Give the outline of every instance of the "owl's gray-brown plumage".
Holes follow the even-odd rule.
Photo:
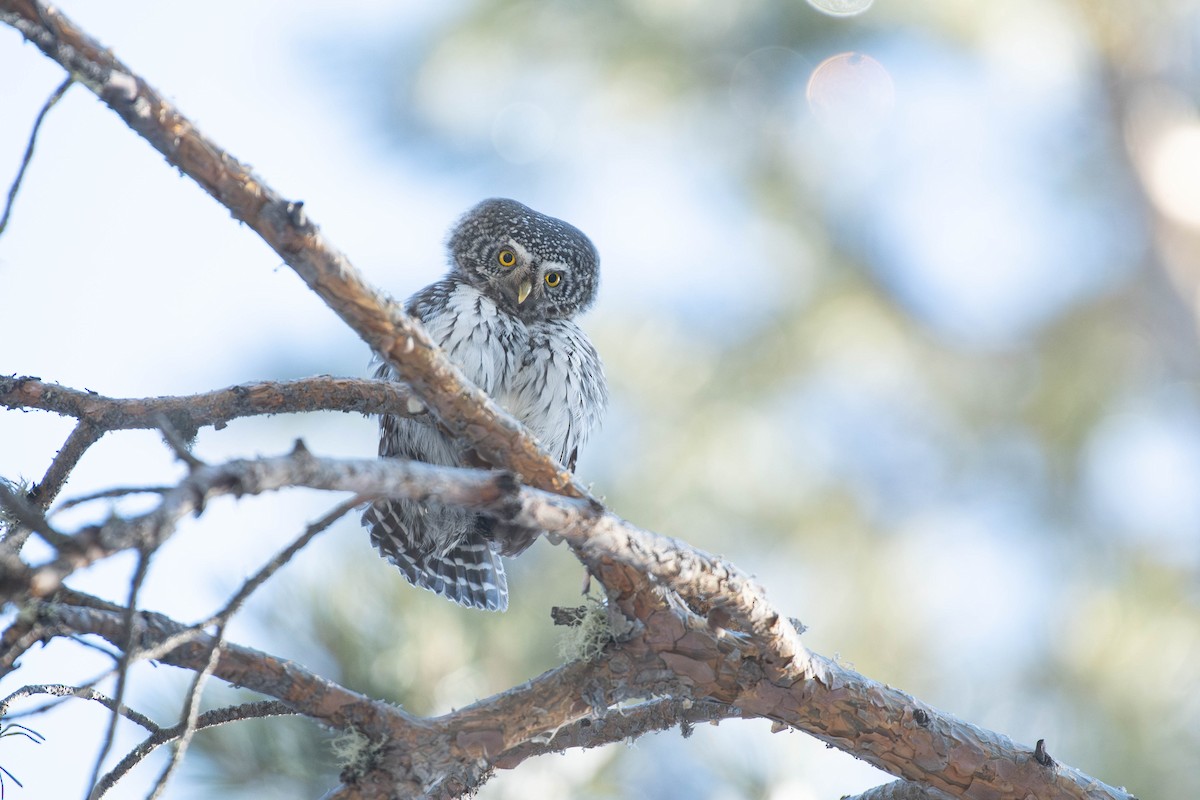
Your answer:
[[[558,460],[573,469],[576,454],[599,421],[608,397],[602,365],[593,345],[572,319],[592,303],[598,284],[598,256],[590,240],[575,227],[508,199],[489,199],[475,206],[453,227],[448,242],[450,265],[448,275],[412,296],[405,305],[464,374],[525,425]],[[464,510],[404,500],[375,501],[362,516],[374,544],[411,582],[469,607],[503,611],[507,606],[507,584],[501,556],[515,556],[531,545],[535,536],[527,531],[502,529],[486,518]],[[380,455],[450,466],[470,465],[473,457],[427,419],[383,415],[380,419]],[[377,378],[400,379],[385,362],[374,372]]]

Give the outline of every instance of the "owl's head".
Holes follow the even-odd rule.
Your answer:
[[[594,299],[598,282],[598,253],[587,236],[570,224],[539,213],[516,201],[496,198],[483,201],[466,213],[451,231],[448,243],[452,261],[451,274],[458,274],[510,313],[526,321],[569,318],[587,308]]]

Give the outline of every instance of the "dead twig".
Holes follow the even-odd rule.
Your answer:
[[[0,216],[0,236],[5,231],[18,193],[27,169],[32,159],[37,138],[41,127],[46,117],[55,104],[59,101],[74,82],[74,78],[68,77],[53,91],[42,107],[35,119],[19,169],[10,187],[3,212]]]

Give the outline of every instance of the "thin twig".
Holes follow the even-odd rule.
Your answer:
[[[184,463],[191,471],[204,466],[204,462],[192,453],[188,442],[166,414],[159,414],[156,425],[166,442],[178,459]]]
[[[193,726],[194,732],[233,722],[276,716],[293,716],[301,713],[278,700],[265,700],[212,710],[199,715]],[[108,773],[101,778],[96,786],[95,798],[100,798],[126,774],[158,747],[183,735],[185,727],[182,723],[174,727],[161,729],[150,736],[132,750]]]
[[[82,647],[94,650],[112,659],[115,664],[119,664],[120,657],[120,653],[110,649],[98,643],[89,641],[77,635],[67,637],[76,644]],[[105,675],[95,681],[97,683],[108,675]]]
[[[326,530],[340,518],[364,501],[363,497],[357,496],[339,504],[320,519],[308,526],[303,534],[278,553],[253,576],[247,579],[221,610],[208,618],[170,636],[155,646],[138,652],[137,657],[141,659],[157,659],[185,643],[196,640],[200,636],[206,636],[204,629],[212,625],[225,625],[240,608],[252,593],[318,535]]]
[[[197,730],[200,702],[204,687],[218,664],[224,643],[225,625],[221,623],[215,632],[209,657],[203,669],[197,672],[185,702],[181,733],[172,756],[156,782],[149,800],[158,800],[163,794],[170,779],[182,762],[193,736]]]
[[[166,486],[143,486],[141,487],[116,487],[70,498],[60,503],[55,509],[55,513],[87,503],[103,499],[119,498],[137,494],[153,494],[162,495],[168,492],[172,487]]]
[[[34,122],[20,167],[8,193],[4,210],[0,218],[0,236],[5,231],[18,192],[22,183],[26,170],[31,162],[40,128],[51,108],[59,101],[74,82],[74,77],[67,77],[54,91],[43,105]]]
[[[48,629],[30,618],[19,614],[0,639],[0,678],[14,670],[18,660],[28,649],[48,635]]]
[[[129,599],[122,617],[126,633],[122,648],[122,656],[118,670],[115,700],[118,708],[122,703],[128,683],[129,669],[133,661],[135,630],[134,620],[136,615],[137,597],[148,571],[153,551],[151,547],[142,546],[139,550],[139,556],[136,569],[130,583]],[[104,761],[113,746],[119,714],[114,710],[87,786],[91,787],[95,786],[100,777]],[[86,797],[92,797],[94,792],[90,791]]]
[[[228,622],[250,595],[314,538],[355,507],[361,504],[365,498],[356,497],[340,504],[319,520],[308,527],[304,533],[275,556],[252,577],[248,579],[220,612],[204,622],[194,626],[192,630],[201,629],[215,622],[217,626],[209,659],[203,670],[197,673],[186,701],[183,716],[183,729],[171,759],[156,783],[151,800],[161,796],[171,776],[181,763],[195,731],[199,715],[200,697],[205,683],[215,669],[223,647],[225,630]],[[161,647],[168,645],[172,641],[168,639]]]
[[[304,533],[277,554],[253,576],[244,582],[242,586],[219,613],[205,622],[200,624],[202,628],[215,623],[225,624],[254,591],[258,588],[318,535],[326,530],[342,517],[367,499],[361,496],[356,496],[337,505],[329,512],[307,527]]]
[[[0,717],[9,718],[31,715],[24,712],[17,714],[10,714],[8,709],[11,704],[19,700],[37,695],[46,695],[67,699],[74,697],[95,701],[113,712],[129,719],[152,733],[160,731],[161,727],[146,716],[87,686],[75,686],[63,684],[40,684],[21,687],[0,701]]]

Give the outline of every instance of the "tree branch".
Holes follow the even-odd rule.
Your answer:
[[[331,410],[361,413],[365,415],[386,413],[398,416],[412,416],[424,413],[408,386],[391,381],[320,376],[281,382],[255,382],[195,395],[146,398],[112,398],[43,381],[39,377],[0,377],[0,406],[12,409],[39,409],[74,418],[102,432],[120,430],[159,428],[159,418],[165,416],[184,439],[192,439],[199,428],[209,426],[221,428],[230,420],[251,416]]]
[[[282,382],[254,382],[196,395],[147,398],[111,398],[92,392],[73,389],[32,377],[0,376],[0,408],[45,410],[79,420],[43,478],[30,492],[30,499],[44,510],[48,509],[85,451],[108,431],[159,428],[164,417],[185,440],[191,440],[200,428],[210,426],[221,429],[231,420],[250,416],[330,410],[399,416],[420,416],[427,412],[408,386],[391,381],[320,376]],[[28,530],[7,538],[16,553],[28,535]]]
[[[85,420],[80,420],[56,455],[43,478],[30,492],[30,499],[38,505],[42,510],[46,510],[53,501],[85,452],[103,436],[105,430],[97,427]]]
[[[552,731],[605,711],[623,699],[665,695],[726,703],[744,716],[761,717],[805,731],[898,776],[971,798],[1026,792],[1039,797],[1092,798],[1129,796],[1062,765],[1043,766],[1032,749],[928,707],[914,698],[807,651],[792,662],[804,666],[799,678],[775,668],[780,651],[768,631],[749,631],[739,635],[683,609],[662,607],[639,616],[640,626],[624,640],[611,644],[599,661],[571,664],[536,681],[440,718],[422,721],[406,716],[391,728],[355,726],[378,733],[387,729],[389,743],[410,743],[413,736],[441,735],[455,742],[448,752],[464,757],[432,766],[417,762],[410,748],[385,749],[381,764],[420,783],[423,793],[435,788],[421,777],[437,774],[465,792],[483,778],[474,762],[494,763]],[[667,586],[717,610],[737,607],[744,578],[718,560],[677,541],[642,531],[584,501],[517,485],[508,474],[393,460],[322,459],[299,448],[287,456],[201,466],[163,498],[163,507],[138,518],[111,521],[105,528],[110,543],[145,541],[142,532],[151,521],[179,517],[220,493],[253,494],[293,485],[371,495],[404,497],[472,508],[510,522],[581,538],[583,550],[594,546],[601,557],[643,569]],[[291,702],[290,697],[247,673],[264,668],[232,644],[213,674]],[[72,614],[105,614],[108,628],[70,616],[66,607],[39,620],[102,635],[115,643],[117,613],[79,609]],[[188,643],[162,656],[165,661],[200,670],[206,662],[212,637],[190,630]],[[155,615],[138,615],[154,622],[155,638],[142,633],[131,645],[140,650],[158,645],[185,628]],[[243,665],[232,680],[224,668],[226,656]]]
[[[499,769],[513,769],[528,758],[544,754],[561,752],[574,748],[587,749],[636,738],[647,733],[679,727],[684,737],[690,736],[694,725],[744,717],[739,710],[729,705],[710,701],[693,701],[685,699],[664,698],[639,703],[631,707],[614,709],[604,716],[593,718],[587,717],[507,750],[492,763]]]
[[[340,729],[355,728],[369,735],[383,737],[408,727],[422,727],[419,720],[395,707],[372,700],[313,674],[298,665],[249,648],[225,644],[213,673],[227,682],[276,698],[301,713]],[[131,648],[137,651],[150,651],[173,635],[188,631],[187,627],[160,614],[142,611],[135,614],[132,632],[125,626],[124,613],[59,603],[39,603],[38,616],[45,624],[68,628],[74,632],[98,635],[120,648],[128,638]],[[164,663],[198,671],[207,665],[214,641],[211,635],[200,632],[158,657]]]

